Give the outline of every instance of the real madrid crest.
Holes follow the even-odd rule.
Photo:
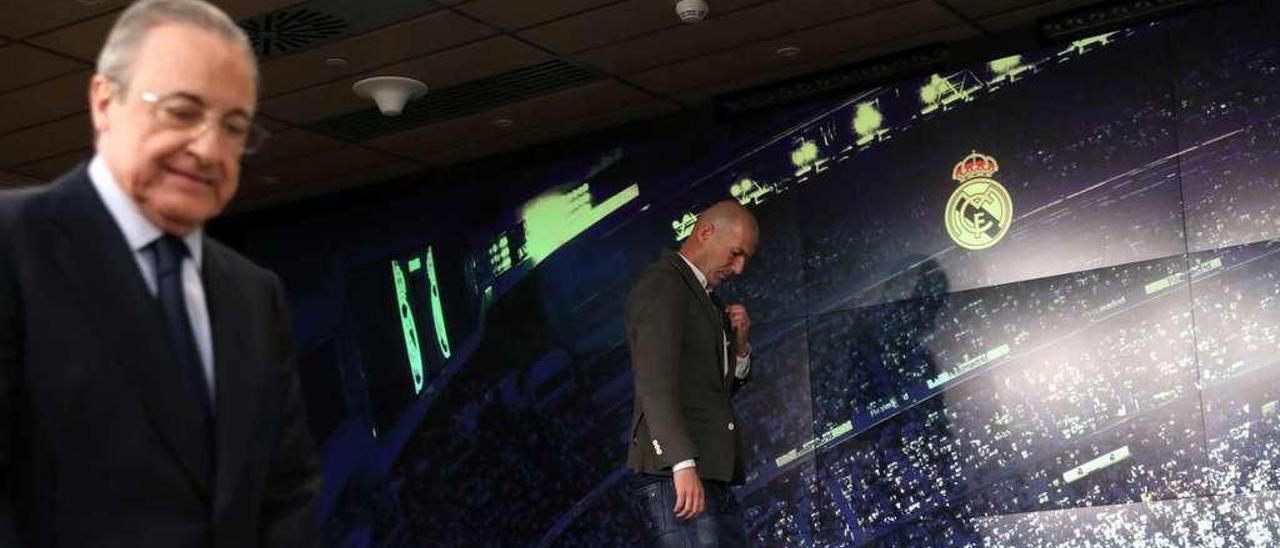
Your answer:
[[[948,201],[944,215],[947,232],[959,246],[973,250],[985,249],[999,242],[1007,232],[1012,220],[1012,201],[1006,189],[992,177],[999,169],[996,159],[975,151],[954,166],[952,177],[961,184],[953,193]]]

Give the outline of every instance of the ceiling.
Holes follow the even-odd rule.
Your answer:
[[[248,28],[275,29],[259,37],[262,79],[260,120],[275,135],[262,152],[248,160],[234,209],[254,209],[428,170],[537,143],[693,107],[720,94],[928,44],[966,40],[1033,23],[1036,19],[1092,4],[1094,0],[708,0],[712,11],[702,23],[682,24],[674,14],[674,0],[308,0],[224,0],[215,2]],[[86,90],[96,52],[126,0],[0,0],[0,66],[8,76],[0,84],[0,187],[42,184],[91,156]],[[400,120],[383,119],[371,103],[351,93],[353,82],[374,75],[405,75],[427,83],[432,92],[408,108]],[[800,49],[791,57],[777,53],[784,45]]]

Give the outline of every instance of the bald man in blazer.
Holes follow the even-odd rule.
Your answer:
[[[678,252],[667,251],[641,274],[628,298],[626,323],[635,383],[635,398],[628,461],[637,509],[656,546],[740,546],[746,544],[743,514],[729,486],[743,482],[745,472],[742,460],[743,444],[731,403],[731,396],[746,381],[750,370],[749,317],[744,306],[721,304],[712,290],[728,278],[741,274],[756,248],[759,233],[754,217],[736,202],[722,201],[702,213],[692,233]]]

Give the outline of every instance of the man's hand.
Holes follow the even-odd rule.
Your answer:
[[[728,315],[735,338],[735,346],[739,352],[746,352],[749,348],[749,340],[750,320],[746,309],[743,305],[737,304],[726,306],[726,314]]]
[[[673,478],[676,494],[675,506],[673,510],[677,517],[681,519],[691,519],[701,514],[705,507],[705,498],[702,484],[698,476],[696,467],[691,467],[674,472]]]

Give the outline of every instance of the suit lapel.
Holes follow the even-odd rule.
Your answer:
[[[718,309],[685,260],[673,251],[666,251],[666,257],[671,266],[679,272],[688,289],[701,304],[700,308],[703,312],[703,317],[710,324],[711,334],[723,334],[723,323],[721,313]],[[714,343],[717,349],[717,375],[724,376],[724,366],[722,362],[724,354],[720,347],[723,341],[717,336]]]
[[[234,493],[246,455],[245,451],[259,403],[258,381],[251,352],[247,346],[250,340],[249,325],[242,319],[253,313],[253,307],[238,286],[227,263],[219,250],[206,239],[202,273],[210,317],[214,353],[216,386],[216,421],[217,481],[215,511],[221,514]]]
[[[203,421],[199,403],[188,397],[181,371],[173,357],[165,333],[159,304],[149,292],[129,246],[92,186],[85,169],[81,167],[58,183],[51,201],[50,220],[57,229],[51,239],[60,268],[79,293],[85,314],[90,316],[109,355],[129,369],[135,388],[156,428],[200,490],[207,490],[211,459],[200,429],[192,427]]]
[[[721,331],[724,335],[721,367],[722,375],[722,383],[727,390],[731,389],[732,383],[735,359],[734,358],[734,350],[730,342],[732,337],[732,331],[726,316],[724,303],[717,297],[712,296],[711,299],[720,319],[720,327]]]

